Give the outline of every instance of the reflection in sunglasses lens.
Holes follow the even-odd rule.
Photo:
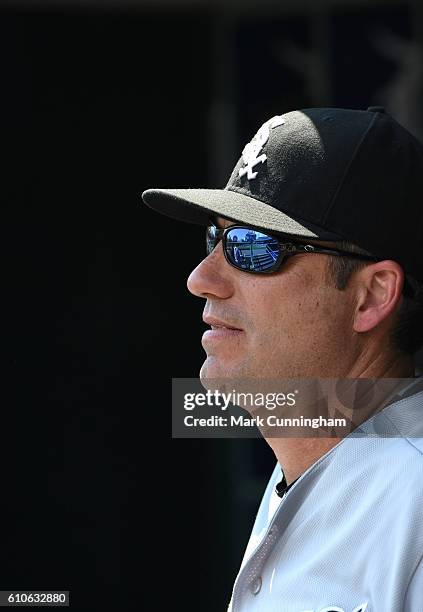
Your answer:
[[[216,227],[212,225],[211,225],[207,227],[206,236],[206,249],[208,255],[212,252],[216,245]]]
[[[277,259],[279,252],[279,245],[277,239],[250,228],[235,228],[227,233],[226,238],[226,253],[229,260],[234,266],[242,270],[255,271],[265,271],[271,269],[274,265]]]

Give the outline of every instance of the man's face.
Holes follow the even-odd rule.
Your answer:
[[[298,254],[285,261],[277,273],[264,275],[252,274],[240,271],[229,265],[224,257],[221,241],[215,248],[193,271],[188,280],[188,289],[195,295],[206,299],[203,316],[212,328],[203,335],[202,344],[207,356],[200,373],[200,378],[268,378],[333,377],[342,376],[353,363],[353,334],[352,319],[354,308],[354,289],[350,287],[343,291],[337,290],[329,281],[327,271],[327,254]],[[233,224],[220,218],[218,225],[223,228]],[[319,244],[330,244],[314,241],[309,242]]]

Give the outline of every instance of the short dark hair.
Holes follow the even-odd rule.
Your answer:
[[[423,284],[406,274],[407,290],[403,291],[403,301],[397,313],[397,317],[390,334],[391,345],[395,350],[412,355],[423,346]],[[328,271],[330,280],[335,283],[335,287],[340,290],[344,290],[353,274],[367,265],[369,265],[367,261],[341,256],[329,256],[328,261]],[[370,253],[347,241],[334,243],[335,248],[365,255],[371,255]]]

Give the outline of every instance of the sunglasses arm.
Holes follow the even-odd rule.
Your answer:
[[[346,256],[369,261],[377,261],[377,257],[369,256],[362,254],[354,253],[347,251],[322,247],[316,245],[304,244],[284,243],[280,243],[280,250],[291,253],[299,253],[303,252],[312,253],[319,253],[332,255],[339,256]]]

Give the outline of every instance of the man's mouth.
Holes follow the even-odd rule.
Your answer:
[[[237,327],[231,323],[212,317],[208,316],[204,316],[203,319],[206,324],[210,325],[211,329],[206,331],[203,335],[202,341],[208,343],[206,342],[217,341],[227,339],[233,339],[240,336],[243,333],[242,329]]]

